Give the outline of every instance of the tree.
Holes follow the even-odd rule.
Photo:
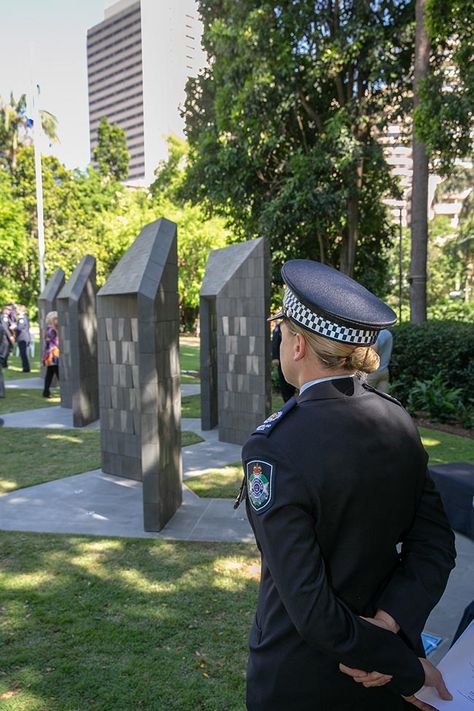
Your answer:
[[[426,0],[426,29],[433,48],[430,73],[422,82],[419,88],[420,101],[414,117],[417,134],[425,143],[438,172],[445,174],[452,172],[456,159],[472,156],[473,152],[474,112],[474,15],[471,0]]]
[[[192,328],[198,313],[200,291],[209,254],[212,250],[223,247],[228,243],[230,235],[222,218],[217,216],[209,218],[200,204],[193,205],[183,196],[183,187],[186,178],[188,155],[188,145],[186,141],[172,135],[168,137],[168,161],[162,161],[155,172],[156,178],[149,188],[153,199],[153,211],[156,217],[165,216],[178,224],[178,286],[181,320],[185,328]]]
[[[31,136],[28,130],[31,125],[31,119],[27,115],[27,102],[26,95],[22,94],[17,102],[11,93],[8,103],[0,97],[0,163],[13,172],[15,171],[18,152],[21,146],[31,144]],[[57,141],[57,118],[48,111],[39,109],[39,114],[43,131],[52,143]]]
[[[411,253],[410,276],[410,320],[415,323],[426,321],[426,291],[427,269],[428,227],[428,214],[427,216],[429,168],[428,154],[424,143],[419,139],[415,130],[412,143],[413,169],[412,197],[411,206]],[[430,56],[430,46],[425,24],[425,14],[426,0],[416,0],[416,28],[413,97],[414,112],[418,109],[420,98],[419,92],[422,81],[428,76]]]
[[[22,265],[26,263],[28,252],[28,236],[25,226],[25,215],[22,203],[15,197],[11,174],[4,168],[0,166],[0,270],[2,277],[0,281],[0,305],[14,301],[20,301],[21,286],[25,279],[25,275]]]
[[[93,153],[93,159],[97,165],[99,171],[103,176],[112,178],[115,180],[125,180],[128,175],[130,156],[127,147],[125,131],[121,127],[116,124],[109,124],[107,117],[102,117],[98,129],[98,142]]]
[[[200,7],[204,26],[203,42],[211,62],[201,75],[188,83],[185,116],[190,148],[190,167],[187,183],[189,194],[226,217],[240,237],[268,236],[276,268],[287,258],[298,256],[314,257],[365,279],[365,265],[371,262],[371,274],[382,271],[384,246],[392,234],[380,201],[384,192],[395,190],[375,134],[401,110],[408,83],[412,45],[411,24],[412,2],[335,2],[327,0],[274,3],[258,0],[203,0]]]

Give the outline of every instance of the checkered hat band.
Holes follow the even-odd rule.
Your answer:
[[[286,285],[283,303],[283,310],[286,316],[297,322],[303,327],[318,334],[337,341],[358,345],[367,346],[371,345],[375,342],[378,332],[377,330],[361,330],[343,326],[330,321],[315,313],[305,306],[290,289]]]

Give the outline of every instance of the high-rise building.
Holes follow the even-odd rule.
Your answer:
[[[98,126],[102,117],[106,117],[110,123],[116,123],[125,130],[128,150],[131,156],[128,182],[137,185],[147,185],[153,180],[154,172],[160,161],[167,158],[166,136],[170,134],[182,135],[184,124],[179,112],[184,103],[187,77],[195,76],[205,63],[205,55],[201,46],[202,31],[196,0],[120,0],[106,7],[103,21],[88,30],[87,39],[90,138],[91,156],[97,143]]]

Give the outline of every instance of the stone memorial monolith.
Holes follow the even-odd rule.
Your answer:
[[[159,531],[175,513],[182,500],[181,435],[180,426],[179,317],[178,305],[177,229],[175,224],[163,218],[145,226],[98,293],[98,343],[102,468],[104,472],[143,482],[144,529],[148,531]]]
[[[265,240],[261,238],[212,251],[209,257],[200,294],[201,419],[203,431],[218,426],[219,440],[239,444],[244,443],[250,434],[267,416],[271,407],[271,346],[269,325],[266,320],[269,313],[271,281],[271,265],[269,248]]]
[[[87,254],[76,267],[57,297],[60,345],[60,387],[62,407],[72,408],[74,427],[83,427],[98,419],[99,415],[97,346],[96,285],[96,259]]]

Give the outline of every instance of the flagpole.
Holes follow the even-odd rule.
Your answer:
[[[32,98],[33,120],[32,133],[33,139],[35,166],[36,200],[37,202],[37,224],[38,244],[40,279],[40,293],[44,290],[45,284],[45,268],[44,264],[45,252],[43,205],[42,173],[41,164],[41,152],[38,139],[41,135],[41,125],[38,102],[39,102],[39,85],[37,85],[33,92]]]

